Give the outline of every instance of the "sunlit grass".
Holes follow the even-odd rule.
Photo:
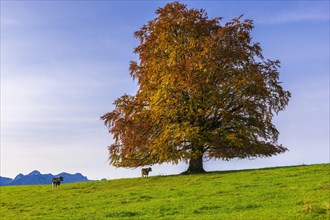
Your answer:
[[[61,185],[61,189],[53,191],[51,185],[29,186],[12,186],[0,187],[1,193],[1,219],[104,219],[108,218],[115,219],[330,219],[330,164],[317,165],[288,167],[242,171],[235,171],[217,172],[197,175],[165,176],[158,176],[154,177],[78,183]]]

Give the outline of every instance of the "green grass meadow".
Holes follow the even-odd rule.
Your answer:
[[[227,171],[193,175],[161,176],[142,178],[123,179],[69,184],[63,184],[59,190],[52,190],[51,184],[47,185],[19,186],[8,186],[0,187],[1,197],[0,219],[227,219],[330,219],[330,164],[320,164],[318,165],[298,166],[262,169],[237,171]]]

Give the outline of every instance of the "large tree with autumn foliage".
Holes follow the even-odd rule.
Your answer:
[[[114,143],[109,148],[109,163],[118,167],[135,167],[167,162],[177,163],[183,161],[190,163],[187,172],[203,172],[203,159],[217,158],[221,159],[267,157],[285,152],[287,148],[277,143],[279,133],[272,122],[273,116],[286,108],[291,94],[282,88],[279,78],[279,60],[274,61],[264,58],[259,43],[252,42],[250,31],[254,28],[252,20],[242,20],[241,16],[221,25],[220,18],[209,19],[205,10],[188,9],[186,5],[174,2],[156,10],[157,17],[142,27],[134,36],[140,40],[139,46],[133,52],[139,55],[138,61],[130,61],[130,73],[133,79],[138,81],[138,91],[134,96],[124,95],[114,102],[115,109],[101,117],[107,127],[114,138]]]

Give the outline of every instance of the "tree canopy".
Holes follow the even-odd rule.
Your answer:
[[[114,138],[114,143],[109,146],[109,163],[118,167],[133,167],[168,162],[177,163],[181,161],[189,162],[188,172],[203,172],[203,158],[216,158],[221,159],[267,157],[284,152],[288,149],[278,143],[279,132],[272,122],[273,116],[286,108],[291,94],[283,89],[279,80],[280,61],[265,59],[262,54],[262,50],[259,43],[252,42],[251,31],[254,26],[252,20],[247,19],[243,20],[241,16],[221,25],[221,18],[209,19],[205,10],[201,9],[188,9],[186,5],[174,2],[156,10],[157,17],[142,27],[133,34],[140,42],[133,52],[139,55],[138,61],[130,61],[130,76],[138,82],[138,90],[134,96],[125,94],[114,102],[115,109],[101,117],[107,127]]]

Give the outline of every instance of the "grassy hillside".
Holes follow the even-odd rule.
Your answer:
[[[178,176],[158,176],[146,178],[125,179],[82,183],[66,184],[62,185],[60,190],[52,190],[51,185],[29,186],[12,186],[0,187],[1,193],[1,219],[104,219],[108,218],[119,219],[245,219],[330,219],[330,164],[316,165],[287,167],[255,170],[217,172],[198,175]]]

